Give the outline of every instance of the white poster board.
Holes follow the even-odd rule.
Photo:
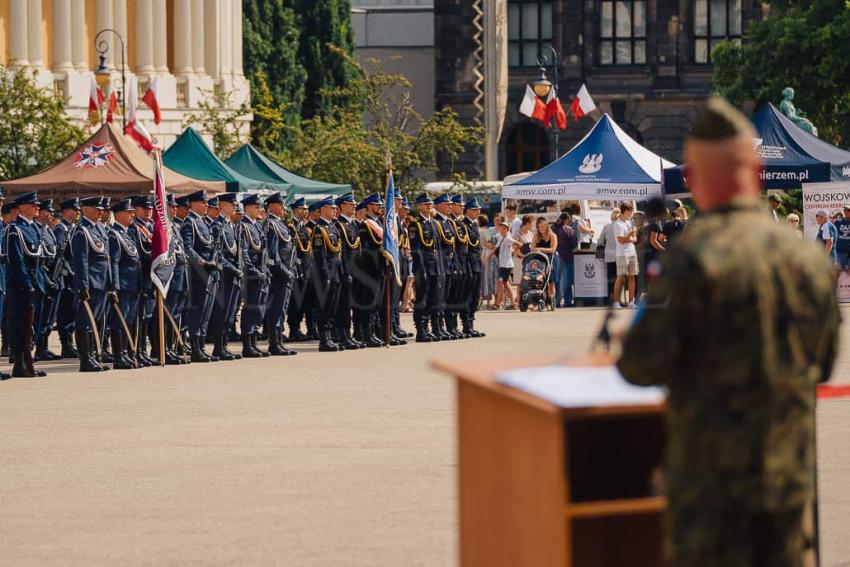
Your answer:
[[[606,299],[608,295],[607,272],[607,266],[604,260],[599,260],[592,254],[575,254],[574,259],[574,295],[577,300],[584,299]]]
[[[825,209],[829,212],[830,218],[837,213],[843,212],[844,203],[850,202],[850,182],[831,182],[826,183],[802,184],[803,213],[803,223],[805,238],[815,239],[818,231],[818,225],[815,218],[816,210]],[[837,285],[837,298],[840,303],[850,303],[850,273],[843,271],[839,274]]]
[[[832,182],[825,183],[802,184],[803,220],[804,234],[806,238],[815,239],[818,227],[815,217],[815,212],[820,209],[825,209],[830,213],[830,218],[836,213],[843,212],[844,203],[850,202],[850,182]]]

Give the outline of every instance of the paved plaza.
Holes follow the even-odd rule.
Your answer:
[[[438,358],[455,361],[512,356],[578,354],[586,350],[605,312],[599,309],[577,309],[546,313],[482,313],[479,327],[489,335],[483,339],[338,353],[317,353],[315,345],[299,346],[300,356],[82,375],[71,361],[44,366],[51,374],[43,379],[15,379],[0,384],[0,563],[7,565],[127,565],[450,566],[456,563],[456,476],[454,390],[452,379],[430,369],[429,361]],[[850,399],[822,401],[819,411],[819,454],[824,565],[850,565],[850,451],[850,403]],[[834,382],[850,382],[850,333],[845,326]]]

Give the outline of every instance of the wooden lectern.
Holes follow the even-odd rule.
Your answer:
[[[462,567],[656,567],[664,565],[662,549],[664,498],[658,495],[664,444],[664,404],[574,409],[565,409],[515,389],[497,384],[494,373],[511,367],[490,362],[479,364],[435,364],[439,368],[456,376],[457,383],[458,440],[459,462],[460,562]],[[519,363],[512,367],[533,366]]]

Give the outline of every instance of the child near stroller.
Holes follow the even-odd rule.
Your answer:
[[[541,253],[534,252],[526,255],[523,259],[520,287],[520,311],[524,312],[528,310],[529,306],[536,307],[538,311],[544,311],[547,307],[552,308],[552,304],[548,292],[548,287],[551,269],[551,263],[548,256]]]

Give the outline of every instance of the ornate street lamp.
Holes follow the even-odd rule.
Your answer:
[[[546,101],[553,89],[556,98],[558,95],[560,55],[556,49],[551,45],[546,46],[551,53],[551,62],[547,53],[541,53],[537,60],[540,71],[540,77],[531,83],[531,87],[536,95]],[[556,126],[554,129],[554,140],[555,144],[554,155],[556,161],[559,156],[559,132]],[[554,84],[547,79],[546,74],[547,63],[551,63],[554,69]]]
[[[126,98],[125,94],[126,78],[125,43],[124,39],[119,32],[113,29],[103,29],[97,33],[94,40],[99,60],[98,68],[95,71],[95,78],[97,85],[104,89],[112,83],[112,77],[110,68],[106,63],[106,58],[110,48],[109,42],[101,38],[102,34],[110,33],[114,34],[118,39],[121,46],[121,73],[120,86],[117,90],[119,103],[122,111],[122,126],[126,126]]]

